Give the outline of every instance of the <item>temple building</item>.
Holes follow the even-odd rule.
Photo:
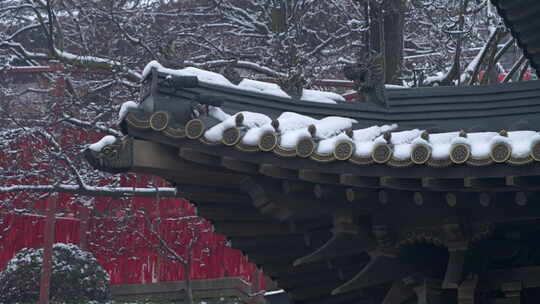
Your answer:
[[[337,94],[304,90],[299,98],[292,98],[277,85],[249,80],[234,84],[221,75],[192,68],[172,70],[152,61],[145,69],[139,102],[125,103],[121,111],[123,138],[106,137],[85,152],[88,161],[102,171],[151,173],[167,179],[177,187],[178,192],[195,204],[200,215],[212,221],[216,231],[228,237],[233,247],[241,250],[299,304],[399,304],[540,303],[540,153],[540,81],[534,81],[463,87],[388,89],[379,81],[377,60],[348,65],[344,73],[356,83],[367,101],[360,103],[347,103]],[[540,3],[536,0],[492,0],[534,69],[540,64]]]

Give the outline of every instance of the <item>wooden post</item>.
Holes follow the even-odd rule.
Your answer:
[[[49,304],[49,297],[50,281],[52,270],[52,255],[54,238],[55,230],[55,215],[57,202],[57,198],[55,195],[51,194],[48,199],[47,204],[47,215],[45,220],[44,231],[44,242],[43,246],[44,250],[40,286],[40,297],[39,304]]]
[[[79,237],[79,247],[83,250],[88,250],[88,240],[87,236],[88,228],[88,223],[90,211],[87,207],[81,206],[80,212],[80,216]]]

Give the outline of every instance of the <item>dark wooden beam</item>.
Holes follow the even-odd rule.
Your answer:
[[[213,166],[221,166],[221,160],[220,158],[216,156],[210,155],[188,148],[180,148],[179,152],[179,156],[184,159],[193,162],[204,165]]]
[[[292,210],[289,206],[283,206],[279,204],[277,204],[273,201],[270,201],[265,205],[259,208],[260,212],[265,215],[270,216],[280,221],[284,221],[290,219],[294,216],[295,212],[296,211]]]
[[[299,172],[299,178],[303,180],[315,183],[330,184],[339,184],[339,175],[326,173],[322,173],[322,172],[310,169],[300,169]]]
[[[331,237],[331,233],[326,230],[318,230],[320,231],[315,231],[304,234],[282,235],[268,235],[263,238],[259,237],[240,237],[230,238],[231,243],[233,248],[236,248],[246,252],[258,252],[271,254],[275,251],[278,251],[292,249],[304,249],[305,251],[312,250],[324,244],[329,237]]]
[[[512,187],[533,188],[540,188],[540,177],[538,176],[507,176],[506,179],[506,185]]]
[[[375,177],[368,177],[358,176],[351,174],[341,174],[340,177],[340,183],[345,185],[363,188],[380,188],[380,182],[379,178]]]
[[[290,169],[280,167],[270,164],[261,164],[259,168],[259,172],[263,175],[274,178],[283,179],[297,180],[298,178],[298,171]]]
[[[505,178],[483,178],[465,177],[464,180],[464,186],[468,188],[475,188],[486,189],[501,188],[506,186],[506,182]]]
[[[404,178],[385,177],[381,177],[380,182],[381,186],[386,188],[400,190],[416,191],[421,189],[422,187],[422,183],[420,179]]]
[[[383,205],[387,205],[393,203],[398,203],[402,205],[408,204],[412,204],[413,202],[413,192],[393,190],[379,190],[378,195],[378,199],[379,203]]]
[[[426,178],[422,178],[422,187],[432,190],[456,190],[463,189],[464,187],[464,183],[463,179],[436,178],[428,177],[424,177]]]
[[[191,201],[196,202],[200,201],[209,202],[228,202],[247,203],[251,202],[250,197],[240,191],[236,190],[219,188],[220,187],[210,187],[206,186],[177,184],[176,186],[178,195]]]
[[[313,188],[313,184],[311,183],[298,181],[288,180],[283,180],[282,185],[283,193],[288,195],[289,194],[299,194],[297,193],[304,194],[310,192]]]
[[[359,254],[369,249],[373,248],[374,244],[373,240],[363,231],[358,231],[358,233],[337,233],[321,247],[313,252],[294,261],[294,265],[296,266],[308,263],[332,259],[339,257]]]
[[[191,162],[186,161],[178,157],[178,149],[173,147],[147,141],[137,140],[133,139],[133,172],[148,173],[161,176],[178,184],[202,185],[207,186],[216,186],[222,188],[239,188],[239,187],[244,176],[239,174],[233,173],[222,168],[205,166]],[[189,171],[189,175],[184,173]]]
[[[235,171],[241,172],[243,173],[254,174],[258,173],[258,167],[260,167],[256,164],[239,160],[228,157],[223,157],[221,160],[221,165],[226,168]]]
[[[320,200],[325,200],[329,202],[335,204],[342,203],[346,202],[346,197],[345,188],[329,185],[317,184],[313,187],[313,191],[316,198]]]
[[[357,204],[364,208],[374,207],[373,201],[378,201],[378,191],[374,189],[360,188],[347,188],[345,191],[346,198],[348,202]]]
[[[405,285],[402,280],[395,280],[390,289],[383,300],[381,304],[401,304],[415,295],[414,290],[408,286]]]
[[[273,278],[278,279],[283,276],[287,277],[296,276],[300,279],[303,277],[308,276],[317,275],[323,271],[345,269],[343,268],[354,268],[359,271],[365,266],[369,259],[366,254],[359,254],[359,255],[337,258],[331,261],[305,264],[298,266],[294,266],[291,264],[277,263],[265,265],[264,272]]]
[[[334,287],[352,278],[357,272],[357,267],[350,267],[352,268],[333,269],[329,269],[325,271],[322,271],[316,275],[307,275],[300,278],[296,276],[290,277],[284,276],[279,278],[278,283],[279,287],[289,291],[295,288],[300,288],[317,285],[323,283],[328,283],[333,285]]]
[[[389,282],[403,278],[408,275],[413,271],[412,266],[401,263],[397,258],[389,257],[382,255],[375,255],[370,261],[354,278],[342,285],[336,288],[332,292],[332,294],[339,294],[367,287]]]
[[[428,192],[422,191],[424,192],[415,192],[413,195],[413,201],[415,205],[420,206],[427,206],[429,205],[439,207],[443,204],[440,203],[443,202],[446,198],[445,199],[445,194],[442,192]]]

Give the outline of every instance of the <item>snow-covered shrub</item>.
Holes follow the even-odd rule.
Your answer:
[[[109,300],[108,274],[104,270],[90,252],[81,250],[78,246],[69,244],[57,243],[53,245],[53,263],[50,290],[50,299],[52,303],[86,303],[90,301],[94,303],[103,303]],[[43,254],[43,249],[24,248],[11,259],[4,270],[0,274],[0,303],[4,304],[11,303],[37,303],[39,298],[40,282]]]

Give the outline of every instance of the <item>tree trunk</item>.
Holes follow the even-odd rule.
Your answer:
[[[392,0],[390,1],[383,1],[381,5],[374,1],[370,1],[369,12],[370,25],[369,36],[369,51],[374,51],[378,53],[384,53],[384,62],[385,70],[384,77],[385,83],[392,83],[399,84],[398,78],[403,58],[403,41],[404,37],[403,32],[405,8],[404,0]]]
[[[191,281],[191,275],[192,257],[192,253],[190,248],[189,247],[187,254],[187,263],[184,264],[184,268],[186,277],[186,291],[187,303],[189,304],[193,304],[194,302],[192,286]]]

